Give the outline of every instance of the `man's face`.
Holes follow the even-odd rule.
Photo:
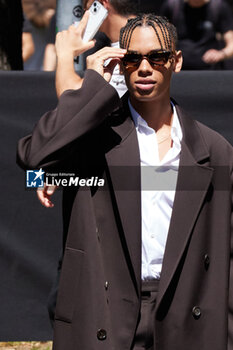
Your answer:
[[[139,65],[133,68],[123,67],[127,86],[130,93],[130,98],[132,102],[133,100],[140,101],[151,101],[159,99],[166,94],[169,95],[170,82],[172,73],[176,66],[176,53],[163,65],[151,65],[149,61],[145,58],[142,59]],[[149,27],[137,27],[133,32],[128,50],[129,53],[134,52],[139,54],[146,55],[157,50],[161,50],[161,46],[157,37],[155,31],[152,27],[148,26]],[[161,40],[163,43],[162,34],[161,36]],[[182,62],[182,57],[180,53],[181,60]],[[160,33],[159,28],[158,31]]]

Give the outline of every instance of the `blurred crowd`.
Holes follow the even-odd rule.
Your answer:
[[[24,16],[24,20],[22,38],[22,53],[24,64],[24,70],[54,70],[56,63],[56,57],[54,44],[56,31],[56,18],[55,14],[56,10],[56,0],[22,0]]]
[[[214,69],[233,69],[233,0],[140,0],[133,0],[137,5],[137,11],[144,12],[153,12],[165,16],[176,26],[178,34],[178,43],[177,48],[182,50],[184,58],[183,69],[191,70]],[[56,25],[58,13],[56,14],[57,3],[63,0],[0,0],[0,70],[40,70],[53,71],[56,67],[55,38],[57,29]],[[97,36],[97,49],[108,42],[108,38],[104,38]],[[87,8],[93,1],[87,1],[83,0],[82,6]],[[61,12],[58,16],[62,16]],[[77,13],[82,13],[82,10]]]

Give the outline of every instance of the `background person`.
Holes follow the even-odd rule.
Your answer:
[[[121,27],[125,25],[129,17],[134,16],[137,11],[137,3],[133,0],[99,0],[108,11],[108,15],[101,26],[99,31],[105,34],[109,39],[112,47],[119,47],[119,35]],[[72,45],[69,44],[67,48],[67,52],[64,51],[61,57],[57,57],[56,86],[57,93],[58,97],[65,91],[70,84],[79,89],[83,80],[74,70],[73,65],[73,58]],[[119,66],[115,68],[110,84],[116,88],[120,96],[121,96],[125,93],[127,89],[125,85],[124,78],[120,73]],[[84,1],[83,5],[85,10],[89,9],[94,0],[87,1]],[[58,34],[64,45],[66,40],[61,38],[67,36],[68,31],[63,31]],[[73,33],[73,45],[76,49],[75,38],[75,30],[72,25],[68,30]]]
[[[23,70],[22,51],[22,38],[23,16],[22,9],[21,0],[0,0],[0,70]]]
[[[55,16],[56,4],[56,0],[23,0],[23,7],[25,18],[23,33],[23,41],[24,65],[24,70],[55,70],[56,64],[55,42],[56,28],[56,20]]]
[[[178,34],[178,48],[182,51],[184,59],[183,69],[189,70],[224,69],[225,67],[224,62],[233,56],[233,18],[232,11],[228,3],[223,0],[166,0],[161,9],[161,14],[165,16],[176,26]],[[220,35],[222,40],[218,40]]]

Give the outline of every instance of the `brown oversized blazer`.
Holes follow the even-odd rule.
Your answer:
[[[58,170],[76,172],[82,177],[97,176],[105,179],[105,189],[95,188],[79,189],[75,187],[64,189],[63,207],[66,241],[55,316],[54,350],[130,350],[137,324],[140,306],[141,242],[140,163],[138,143],[134,125],[127,106],[127,97],[121,102],[113,88],[95,71],[86,71],[83,87],[76,91],[66,91],[60,98],[57,109],[43,116],[34,129],[32,134],[19,141],[18,161],[21,166],[29,169],[42,167],[46,171]],[[230,267],[233,251],[231,245],[232,181],[233,149],[220,135],[186,116],[177,105],[178,114],[183,132],[182,148],[176,193],[163,264],[156,308],[156,329],[157,339],[156,350],[233,350],[232,331],[232,319],[233,303],[232,284],[233,276]]]

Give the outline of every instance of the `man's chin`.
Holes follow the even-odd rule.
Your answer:
[[[136,89],[135,93],[141,96],[149,96],[153,94],[154,90],[154,85],[151,85],[149,88],[146,84],[145,87],[146,88],[141,88],[137,86]]]
[[[133,94],[135,99],[139,101],[145,102],[148,101],[148,102],[152,101],[156,98],[155,94],[152,93],[154,92],[148,91],[138,91],[138,90]]]

